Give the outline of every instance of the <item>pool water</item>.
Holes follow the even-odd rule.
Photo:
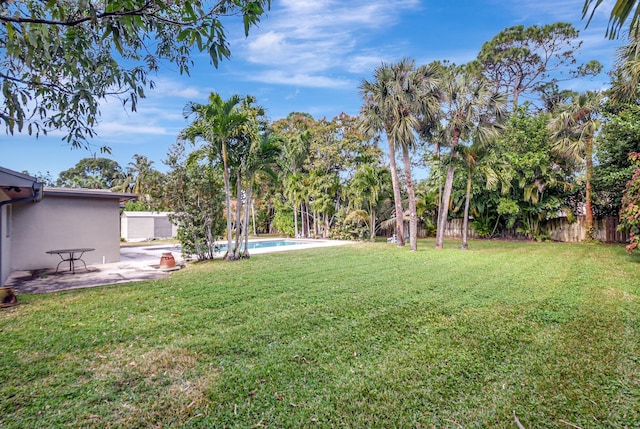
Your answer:
[[[248,249],[254,249],[275,247],[297,245],[305,243],[301,241],[282,239],[280,240],[251,241],[249,241],[248,245]],[[181,251],[181,245],[162,248],[149,248],[149,250],[166,250]],[[219,253],[226,252],[227,248],[226,244],[218,246]],[[244,248],[244,243],[242,243],[240,248]]]
[[[275,247],[296,245],[303,244],[303,242],[291,240],[287,240],[283,239],[283,240],[254,241],[248,241],[248,249],[255,249]],[[218,246],[219,253],[226,252],[227,248],[226,244]],[[244,248],[244,243],[241,243],[241,248]]]
[[[248,249],[266,248],[275,247],[303,244],[303,242],[290,240],[271,240],[267,241],[248,241]],[[226,245],[222,245],[224,246],[220,246],[220,251],[226,251]],[[245,247],[242,244],[241,247]]]

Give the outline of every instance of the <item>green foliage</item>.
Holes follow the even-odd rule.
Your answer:
[[[307,113],[292,112],[286,118],[275,121],[270,128],[280,138],[281,150],[277,164],[280,183],[275,183],[269,194],[282,194],[289,207],[294,207],[296,211],[293,218],[295,235],[304,237],[316,234],[326,238],[335,218],[335,211],[341,205],[354,205],[349,192],[345,185],[362,165],[379,164],[382,152],[377,145],[377,139],[367,140],[359,130],[357,118],[344,114],[338,116],[329,121],[324,118],[317,120]]]
[[[112,191],[134,193],[139,197],[135,202],[129,201],[127,210],[140,211],[171,211],[171,200],[165,197],[165,188],[166,182],[164,174],[156,170],[152,167],[153,163],[145,155],[133,154],[133,162],[129,162],[126,169],[114,183],[111,189]]]
[[[205,160],[210,165],[217,163],[221,166],[223,176],[226,217],[227,249],[225,259],[236,260],[240,251],[239,241],[240,227],[235,228],[237,246],[233,246],[233,238],[232,193],[231,186],[232,174],[238,185],[241,178],[241,162],[243,154],[247,154],[253,137],[248,137],[256,130],[252,126],[252,113],[248,107],[254,100],[252,96],[242,97],[236,94],[225,100],[217,93],[213,92],[209,95],[207,104],[203,104],[191,102],[186,105],[183,112],[185,118],[192,121],[190,125],[181,131],[178,137],[178,142],[189,142],[200,147],[189,155],[189,163],[195,163]],[[239,217],[240,207],[239,202],[236,206],[236,213]]]
[[[631,15],[631,20],[629,26],[629,34],[636,36],[639,30],[640,4],[637,0],[616,0],[612,8],[607,29],[606,34],[610,39],[614,39],[618,37],[622,28]],[[585,0],[583,8],[583,19],[588,15],[587,27],[589,25],[598,7],[602,4],[603,0]]]
[[[276,208],[276,210],[274,217],[272,221],[272,227],[282,235],[290,237],[295,237],[296,233],[294,223],[294,216],[293,211],[294,210],[282,207]]]
[[[168,190],[174,212],[170,217],[171,221],[178,225],[178,239],[181,243],[183,256],[195,256],[200,260],[213,258],[218,248],[218,241],[223,234],[225,221],[223,200],[224,195],[220,171],[210,164],[188,161],[183,145],[178,144],[173,146],[168,156],[167,163],[171,169],[166,176]]]
[[[474,219],[470,224],[470,228],[474,230],[477,234],[479,238],[484,238],[484,239],[492,237],[493,228],[493,224],[489,222],[492,220],[488,218],[481,218],[479,219]]]
[[[0,1],[0,46],[3,52],[0,70],[2,81],[2,107],[0,121],[9,133],[24,130],[36,135],[60,128],[67,133],[64,139],[74,147],[88,146],[87,140],[95,136],[94,129],[100,116],[100,101],[115,95],[134,112],[139,99],[145,97],[145,90],[156,86],[149,76],[165,61],[173,63],[181,73],[188,73],[192,62],[192,48],[208,53],[214,66],[231,54],[222,20],[232,15],[241,16],[246,34],[257,23],[270,5],[270,0],[184,0],[168,2],[163,0],[55,1],[30,1]],[[102,147],[102,151],[109,151],[109,147]]]
[[[634,168],[627,156],[632,152],[640,152],[640,105],[625,105],[605,112],[605,119],[602,130],[597,139],[596,154],[598,162],[594,167],[594,212],[598,215],[618,215],[621,207],[621,200],[625,185],[632,177]]]
[[[374,70],[374,77],[372,81],[363,80],[359,87],[363,103],[361,110],[361,128],[364,134],[372,138],[384,132],[387,140],[394,201],[396,216],[396,233],[398,246],[404,246],[404,230],[401,215],[404,211],[402,207],[401,192],[395,153],[396,149],[401,149],[410,217],[409,230],[410,247],[412,251],[416,250],[417,242],[417,209],[411,169],[410,154],[417,142],[417,133],[425,129],[429,129],[437,123],[440,106],[440,93],[439,82],[441,68],[436,64],[432,64],[415,67],[415,61],[404,57],[400,62],[389,64],[383,63]]]
[[[62,171],[55,185],[62,187],[76,188],[105,189],[111,189],[123,175],[122,169],[116,161],[105,158],[84,158],[77,163],[75,167]]]
[[[23,171],[22,173],[28,175],[29,175],[35,178],[37,182],[43,183],[46,186],[52,187],[56,185],[55,181],[53,177],[49,171],[44,172],[43,174],[41,171],[35,172],[37,173],[32,174],[27,171]]]
[[[633,176],[626,184],[622,200],[622,207],[620,213],[620,222],[619,229],[628,231],[630,234],[630,242],[626,248],[629,253],[639,248],[640,244],[640,153],[630,153],[629,160],[635,167]]]
[[[147,205],[145,202],[137,200],[133,201],[130,200],[125,203],[124,211],[147,211],[148,209]]]
[[[355,174],[348,186],[348,191],[350,195],[350,200],[353,208],[365,210],[368,216],[366,222],[370,230],[369,235],[372,240],[375,239],[377,224],[378,207],[384,201],[391,197],[392,186],[391,185],[391,174],[388,168],[374,165],[362,165],[357,169]]]
[[[517,216],[520,212],[520,208],[517,202],[511,199],[507,198],[501,198],[498,205],[497,209],[497,213],[502,216],[506,218],[506,224],[507,228],[511,228],[514,226],[517,219]]]
[[[521,95],[535,90],[547,83],[558,81],[557,77],[551,76],[558,71],[568,77],[588,76],[600,73],[602,66],[598,63],[593,61],[573,69],[566,70],[575,64],[576,60],[575,55],[582,42],[577,42],[579,32],[569,23],[559,22],[542,26],[533,25],[529,27],[521,25],[508,28],[500,31],[491,41],[484,43],[477,58],[490,80],[511,97],[514,106],[518,106],[518,100]]]
[[[436,237],[436,248],[442,248],[444,244],[444,238],[446,226],[453,189],[456,165],[460,159],[461,152],[466,152],[463,147],[465,143],[472,143],[478,146],[484,146],[492,143],[501,133],[503,129],[502,123],[506,112],[506,99],[503,94],[496,92],[490,81],[478,73],[474,66],[457,67],[450,67],[443,77],[445,81],[441,89],[443,94],[441,107],[444,125],[442,131],[444,142],[449,148],[449,154],[447,162],[447,172],[441,199],[442,205],[438,213],[438,223]],[[465,227],[468,217],[466,191],[470,185],[468,180],[465,189],[465,200],[464,221]],[[473,167],[474,157],[464,156],[470,175]],[[463,241],[463,249],[468,244]],[[466,228],[463,234],[466,239]]]
[[[566,198],[572,188],[574,179],[572,167],[552,151],[552,141],[548,127],[549,114],[530,114],[525,105],[519,107],[510,117],[499,143],[500,156],[510,167],[511,186],[508,194],[501,197],[498,214],[508,223],[504,226],[514,226],[531,239],[542,235],[541,222],[547,219],[555,217],[560,210],[566,209]]]
[[[347,208],[343,208],[338,211],[335,220],[329,234],[329,238],[341,240],[353,240],[362,241],[370,237],[370,229],[366,217],[354,215]]]

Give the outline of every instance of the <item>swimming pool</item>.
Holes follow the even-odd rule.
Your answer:
[[[255,249],[275,247],[298,245],[305,243],[300,241],[288,240],[284,239],[282,240],[276,240],[254,241],[248,241],[248,249]],[[219,252],[226,252],[227,248],[227,244],[219,246]],[[244,248],[244,243],[242,243],[240,248]]]
[[[273,240],[251,241],[248,242],[248,249],[257,249],[277,247],[299,245],[306,243],[302,241],[291,240],[287,239],[280,239],[278,240]],[[162,250],[181,252],[181,245],[175,245],[177,246],[155,247],[150,247],[145,250]],[[218,253],[226,252],[227,248],[226,244],[218,246]],[[244,248],[244,243],[242,243],[240,248]]]

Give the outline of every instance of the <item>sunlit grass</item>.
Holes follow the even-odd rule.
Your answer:
[[[164,280],[47,295],[19,296],[22,305],[0,312],[0,330],[3,340],[0,358],[2,412],[0,426],[7,427],[300,427],[516,427],[514,413],[526,428],[578,427],[587,428],[636,427],[640,419],[640,258],[617,246],[515,243],[472,242],[470,251],[458,251],[454,242],[438,252],[428,240],[413,253],[386,243],[367,244],[263,255],[236,263],[216,262],[193,265]]]

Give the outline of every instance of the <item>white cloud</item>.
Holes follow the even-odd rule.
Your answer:
[[[133,136],[137,134],[148,136],[149,135],[175,135],[174,131],[170,131],[163,127],[159,126],[142,125],[137,123],[126,123],[110,121],[100,122],[97,130],[101,137],[105,138],[109,137],[126,135]],[[131,142],[135,142],[135,138],[131,138]]]
[[[256,36],[248,44],[249,52],[255,55],[261,54],[270,55],[278,55],[278,53],[283,51],[287,48],[284,42],[285,37],[284,34],[274,32],[273,30],[266,33]]]
[[[307,0],[281,0],[275,7],[269,17],[244,45],[243,57],[251,63],[267,69],[263,74],[247,76],[248,80],[272,83],[334,88],[351,84],[354,79],[334,78],[334,74],[348,75],[359,74],[369,70],[381,61],[382,55],[365,51],[366,40],[374,35],[379,28],[391,28],[399,22],[401,14],[420,5],[420,0],[394,0],[390,1],[374,0],[357,0],[348,2],[332,0],[317,1]]]
[[[247,76],[247,80],[253,80],[258,82],[276,84],[284,84],[292,86],[297,86],[321,88],[346,88],[354,86],[354,82],[348,79],[334,78],[329,76],[315,75],[279,70],[266,71],[256,75]]]
[[[156,85],[154,89],[147,91],[147,99],[153,99],[161,97],[174,97],[186,100],[191,100],[205,98],[208,93],[201,88],[185,85],[186,78],[180,81],[169,78],[160,78],[155,81]]]
[[[386,60],[385,55],[372,53],[370,54],[366,54],[356,55],[352,57],[346,67],[349,72],[358,74],[369,73],[376,67]]]
[[[290,100],[294,99],[299,95],[300,91],[299,89],[296,89],[295,92],[292,93],[285,96],[285,100]]]

